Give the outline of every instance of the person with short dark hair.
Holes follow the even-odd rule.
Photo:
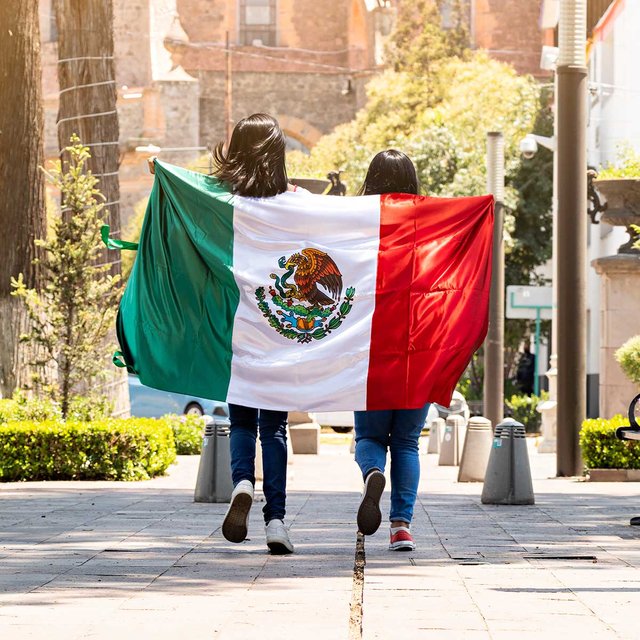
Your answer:
[[[365,535],[372,535],[379,528],[382,518],[379,503],[386,484],[384,473],[387,451],[390,450],[391,464],[390,550],[399,551],[415,550],[415,545],[410,528],[420,475],[419,440],[429,409],[428,405],[415,409],[363,411],[355,411],[355,459],[361,470],[365,484],[357,516],[358,530]],[[399,151],[391,149],[378,153],[371,162],[359,195],[369,195],[391,193],[419,194],[419,186],[415,167],[407,155]]]

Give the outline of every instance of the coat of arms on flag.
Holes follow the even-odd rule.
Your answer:
[[[343,283],[342,274],[333,259],[326,253],[314,248],[304,248],[298,253],[292,254],[288,259],[284,256],[278,260],[278,266],[286,271],[281,274],[271,273],[269,277],[275,281],[268,289],[269,300],[264,287],[258,287],[255,292],[258,307],[273,328],[285,338],[294,339],[301,343],[307,343],[324,338],[339,328],[351,310],[355,294],[355,288],[348,287],[341,302]],[[288,281],[292,277],[293,283]]]

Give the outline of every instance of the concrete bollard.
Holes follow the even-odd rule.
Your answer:
[[[466,432],[466,436],[462,453],[458,477],[458,482],[483,482],[491,451],[493,434],[490,421],[482,417],[474,417],[469,420]]]
[[[289,426],[289,439],[291,442],[293,453],[298,454],[318,454],[320,442],[320,425],[314,421],[309,423],[295,424]]]
[[[430,429],[427,451],[428,454],[433,453],[438,454],[440,453],[442,437],[444,433],[445,423],[444,419],[440,418],[436,418],[431,422]]]
[[[206,422],[194,496],[194,502],[229,502],[233,489],[230,461],[229,419],[216,416],[215,419],[205,418]]]
[[[512,419],[505,419],[495,430],[481,498],[483,504],[523,505],[534,504],[534,498],[530,467],[524,426]]]
[[[447,418],[440,448],[439,466],[458,466],[460,459],[460,454],[465,433],[465,422],[464,417],[457,415],[452,415]]]

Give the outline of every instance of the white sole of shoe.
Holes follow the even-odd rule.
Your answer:
[[[389,550],[394,551],[415,551],[416,547],[415,543],[410,543],[405,541],[393,543],[389,545]]]
[[[379,503],[385,487],[386,481],[385,476],[380,472],[374,470],[367,478],[364,491],[358,511],[357,516],[357,525],[360,532],[365,535],[373,535],[378,529],[381,523],[382,519]]]
[[[234,543],[241,543],[246,539],[248,531],[248,517],[253,502],[253,498],[249,493],[241,492],[234,497],[225,516],[222,526],[222,533],[225,539]]]

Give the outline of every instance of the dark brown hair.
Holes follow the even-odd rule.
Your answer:
[[[239,121],[235,126],[225,154],[223,142],[218,143],[213,152],[213,158],[217,166],[213,173],[221,181],[227,184],[233,193],[244,196],[259,197],[270,197],[286,191],[288,183],[285,164],[285,137],[276,119],[267,114],[257,113]]]
[[[391,193],[398,193],[419,194],[419,185],[415,168],[409,157],[402,152],[394,149],[389,149],[379,153],[372,159],[363,184],[357,195],[367,195]]]

